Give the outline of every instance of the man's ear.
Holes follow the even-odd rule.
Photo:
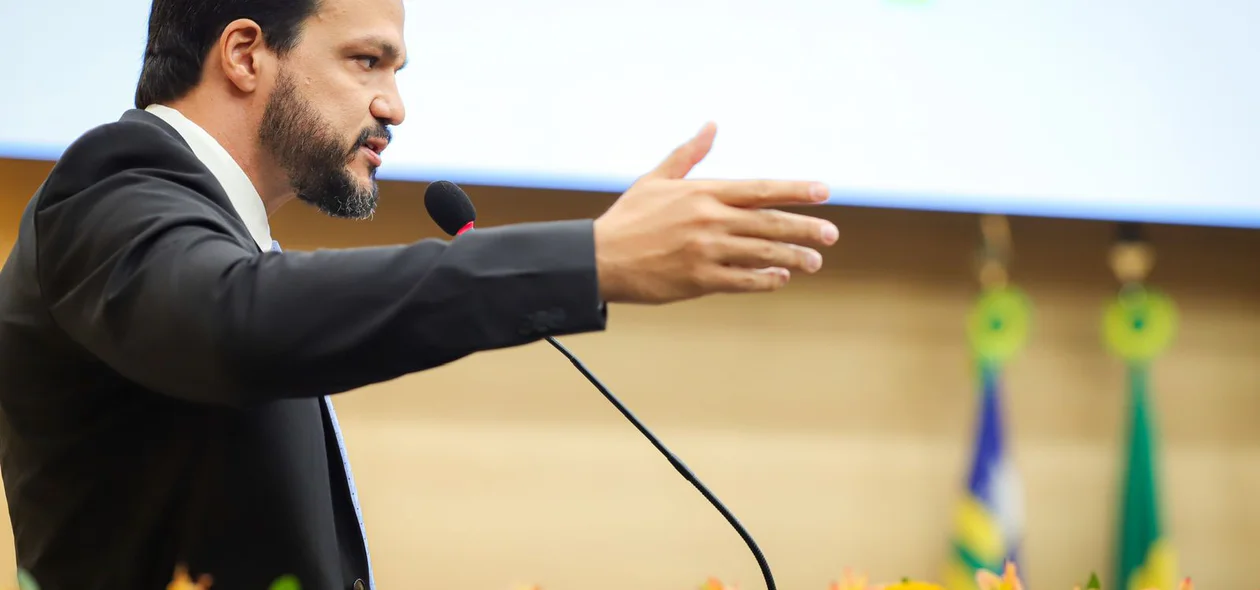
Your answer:
[[[274,57],[266,46],[263,34],[258,24],[249,19],[239,19],[227,24],[216,46],[219,66],[229,83],[242,93],[252,93],[258,88],[265,72],[273,67]]]

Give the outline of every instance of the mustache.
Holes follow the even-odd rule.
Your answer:
[[[360,133],[357,139],[353,144],[349,152],[353,154],[370,139],[383,139],[388,143],[392,142],[392,133],[388,127],[382,124],[377,126],[364,128]]]

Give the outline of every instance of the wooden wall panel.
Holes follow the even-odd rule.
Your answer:
[[[799,278],[777,295],[719,297],[662,307],[612,306],[608,332],[564,338],[589,366],[723,498],[762,543],[783,588],[821,589],[847,565],[883,578],[938,575],[947,547],[951,510],[966,474],[976,393],[961,325],[977,291],[969,260],[977,235],[974,215],[836,208],[811,210],[838,222],[842,235],[820,276]],[[693,588],[712,573],[755,589],[761,580],[746,547],[715,511],[548,345],[539,344],[473,356],[450,365],[342,395],[337,400],[365,508],[378,577],[383,588],[505,589],[518,582],[538,582],[553,590],[599,587],[616,590]],[[1033,587],[1068,589],[1091,569],[1109,573],[1124,403],[1124,371],[1101,347],[1098,326],[1102,307],[1117,288],[1104,259],[1112,231],[1106,222],[1012,219],[1017,258],[1012,276],[1035,300],[1033,339],[1004,379],[1013,452],[1027,489],[1027,568]],[[1205,589],[1243,587],[1254,579],[1256,547],[1260,547],[1260,262],[1260,232],[1157,225],[1151,230],[1160,256],[1152,281],[1176,297],[1184,322],[1179,340],[1155,370],[1154,393],[1163,440],[1166,509],[1184,568]],[[326,219],[296,202],[276,216],[273,232],[290,250],[401,242],[439,234],[422,210],[422,185],[387,183],[380,215],[368,223]],[[469,187],[485,226],[532,220],[597,216],[611,201],[607,195]],[[0,161],[0,244],[11,245],[17,214],[49,168],[43,163]]]

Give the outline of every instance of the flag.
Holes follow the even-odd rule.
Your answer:
[[[1153,412],[1148,397],[1148,373],[1145,364],[1136,363],[1129,368],[1129,395],[1130,407],[1127,457],[1124,475],[1116,575],[1114,588],[1118,590],[1176,590],[1176,555],[1167,537],[1161,516],[1158,470],[1157,433],[1151,416]]]
[[[994,364],[981,363],[982,394],[980,400],[972,463],[968,485],[956,509],[950,554],[944,579],[949,590],[976,590],[976,572],[981,569],[1002,573],[1007,562],[1016,563],[1024,526],[1022,485],[1012,462],[1007,445],[1000,397],[998,369]]]
[[[1176,558],[1162,519],[1158,472],[1158,439],[1149,398],[1150,367],[1153,360],[1169,346],[1175,335],[1178,320],[1176,306],[1167,295],[1139,284],[1123,288],[1118,297],[1109,304],[1104,315],[1104,340],[1111,350],[1125,360],[1128,373],[1128,446],[1122,473],[1123,480],[1113,588],[1117,590],[1176,590]]]

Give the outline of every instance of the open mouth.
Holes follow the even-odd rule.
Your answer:
[[[380,138],[370,138],[362,143],[359,149],[364,152],[373,166],[380,166],[382,162],[381,154],[388,145],[388,141]]]

